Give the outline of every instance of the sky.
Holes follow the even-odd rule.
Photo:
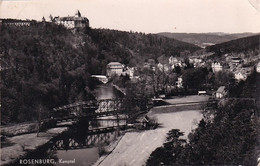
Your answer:
[[[260,32],[260,12],[259,8],[260,4],[260,0],[0,0],[0,18],[29,19],[41,20],[43,16],[48,20],[50,13],[53,16],[73,16],[77,10],[80,10],[82,16],[87,17],[90,21],[90,26],[93,28],[106,28],[119,30],[149,33],[170,32],[202,33],[213,32],[237,33],[248,32]]]

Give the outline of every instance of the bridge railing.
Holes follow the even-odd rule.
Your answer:
[[[96,116],[105,116],[114,115],[122,113],[128,114],[129,113],[141,111],[147,111],[149,108],[148,103],[149,103],[148,99],[127,98],[122,98],[118,99],[114,99],[98,100],[93,100],[83,101],[58,107],[52,109],[52,116],[55,117],[66,117],[70,116],[79,117],[87,116],[91,117]]]

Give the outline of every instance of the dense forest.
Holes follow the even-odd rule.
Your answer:
[[[243,81],[236,85],[230,95],[235,97],[224,100],[218,104],[208,103],[203,112],[203,118],[199,123],[197,128],[190,133],[187,140],[182,138],[184,134],[183,132],[177,129],[173,129],[169,131],[167,137],[163,146],[158,148],[154,151],[152,153],[147,161],[147,165],[151,166],[166,165],[243,165],[257,165],[257,152],[256,147],[259,146],[258,133],[259,132],[257,119],[259,115],[257,114],[255,99],[259,97],[259,92],[256,91],[259,79],[255,71],[245,82]]]
[[[240,33],[236,34],[220,33],[175,33],[163,32],[157,34],[160,35],[167,37],[176,39],[182,41],[197,45],[203,47],[207,46],[211,44],[217,44],[221,43],[226,42],[240,38],[242,38],[250,36],[256,35],[258,34],[250,33]]]
[[[209,52],[214,52],[218,54],[229,53],[233,53],[231,52],[237,53],[251,51],[259,50],[258,51],[259,54],[260,44],[260,35],[254,35],[256,36],[252,36],[238,39],[222,43],[207,47],[206,50]]]
[[[50,109],[54,107],[74,102],[93,98],[92,91],[95,84],[89,77],[93,74],[105,74],[106,70],[106,64],[112,61],[117,61],[130,66],[134,66],[143,62],[148,59],[152,58],[156,60],[160,55],[171,56],[181,56],[183,52],[192,52],[198,50],[199,47],[172,39],[150,34],[146,34],[134,32],[123,32],[114,30],[85,28],[81,29],[68,30],[61,26],[50,23],[37,23],[29,27],[18,27],[1,25],[0,32],[0,59],[2,68],[0,85],[1,91],[1,123],[5,124],[29,121],[37,119],[40,113],[47,116]]]

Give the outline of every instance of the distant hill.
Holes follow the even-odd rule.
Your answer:
[[[204,48],[208,46],[225,42],[236,39],[250,36],[257,35],[253,33],[241,33],[235,34],[217,33],[176,33],[163,32],[157,34],[163,36],[170,38],[173,38],[178,40],[196,45],[201,47]]]
[[[214,52],[218,54],[231,53],[244,53],[249,51],[254,52],[259,52],[260,50],[260,35],[256,35],[254,36],[246,37],[222,43],[206,47],[207,52]]]

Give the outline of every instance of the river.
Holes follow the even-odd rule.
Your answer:
[[[98,147],[92,147],[90,148],[81,149],[65,150],[56,150],[56,155],[58,159],[68,160],[72,160],[75,159],[75,163],[74,163],[68,165],[77,165],[88,166],[92,165],[98,160],[99,156],[99,151]],[[98,85],[94,91],[94,94],[98,100],[102,100],[115,98],[122,97],[122,93],[116,89],[116,88],[111,85],[101,84],[103,85]],[[60,163],[56,164],[59,166],[65,164]]]
[[[94,93],[94,94],[98,100],[110,99],[114,98],[123,97],[123,94],[114,87],[111,85],[101,84],[103,85],[99,85],[95,88]]]
[[[162,125],[157,129],[153,130],[149,130],[141,132],[130,132],[125,134],[114,151],[100,164],[103,165],[118,165],[116,166],[125,165],[143,165],[149,156],[152,151],[163,144],[166,134],[170,129],[174,128],[178,128],[185,132],[185,138],[192,129],[196,127],[196,121],[198,122],[202,117],[200,111],[196,110],[189,110],[191,111],[186,111],[170,113],[156,113],[153,115],[158,121]],[[89,166],[101,161],[99,159],[100,147],[95,146],[91,146],[88,148],[63,150],[67,148],[60,150],[52,150],[51,152],[55,158],[63,160],[74,160],[75,162],[68,165],[76,165]],[[105,99],[109,99],[118,97],[122,94],[116,90],[113,86],[99,85],[95,91],[96,97],[100,100]],[[73,135],[65,136],[67,140],[62,142],[67,142],[69,145],[68,140],[76,139]],[[112,136],[113,134],[110,135],[108,143],[112,141],[116,138]],[[87,139],[83,137],[79,139],[84,142]],[[57,163],[58,166],[65,165],[61,163]],[[102,134],[99,138],[104,137]],[[185,101],[187,100],[185,97]]]

